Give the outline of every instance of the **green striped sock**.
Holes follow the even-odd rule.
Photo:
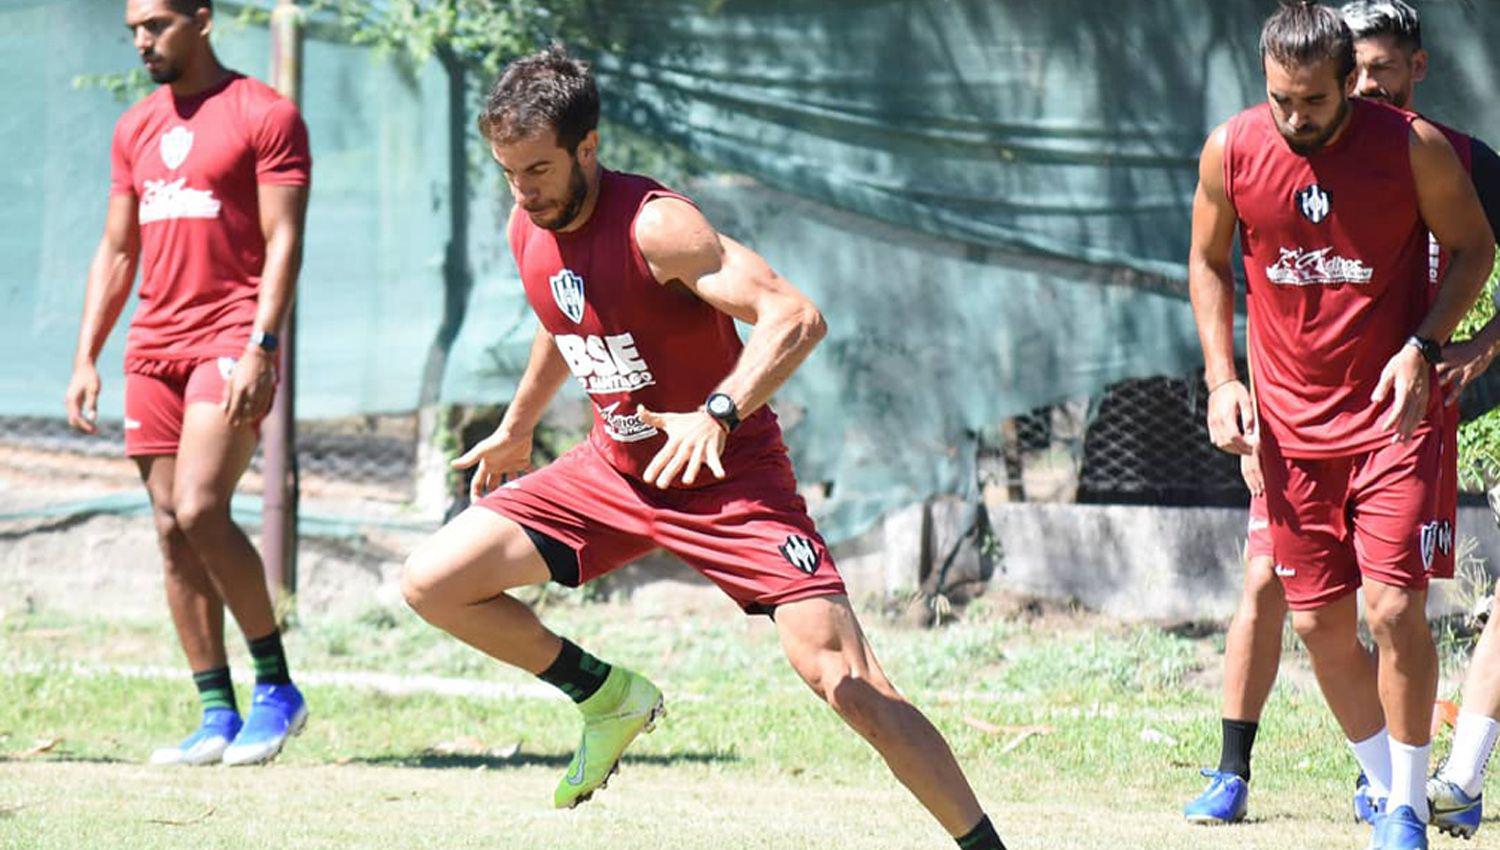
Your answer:
[[[558,656],[547,669],[537,674],[539,678],[560,689],[576,703],[581,703],[600,689],[610,674],[611,666],[579,648],[569,640],[564,639]]]
[[[229,666],[194,673],[193,678],[204,710],[220,709],[238,711]]]
[[[248,641],[249,648],[254,666],[257,685],[269,684],[276,685],[283,685],[291,683],[285,654],[279,629],[266,636]]]

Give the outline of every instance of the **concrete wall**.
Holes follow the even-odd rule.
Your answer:
[[[1246,513],[1243,509],[1065,505],[1012,503],[991,506],[991,519],[1004,552],[1002,571],[992,581],[1016,590],[1048,598],[1075,598],[1088,607],[1127,619],[1188,619],[1229,617],[1236,605],[1243,569],[1241,550],[1245,540]],[[1500,560],[1500,532],[1488,507],[1465,507],[1459,510],[1457,537],[1461,548],[1466,537],[1476,540],[1476,554],[1487,562],[1493,575]],[[1446,610],[1452,582],[1438,582],[1430,609]]]
[[[1075,599],[1086,606],[1126,620],[1227,619],[1237,603],[1246,513],[1239,509],[1106,506],[1018,503],[991,505],[988,513],[1002,554],[987,565],[959,540],[971,516],[960,502],[942,500],[897,511],[873,531],[833,549],[853,598],[865,603],[900,597],[921,587],[944,556],[958,546],[954,575],[973,577],[993,568],[989,585],[1056,600]],[[0,611],[20,609],[61,610],[75,615],[132,618],[158,616],[164,609],[159,558],[149,517],[104,515],[32,530],[0,533]],[[304,540],[299,608],[302,616],[352,616],[374,605],[401,605],[395,584],[401,561],[422,535],[375,534],[359,540]],[[609,577],[606,593],[669,598],[672,606],[705,606],[734,613],[716,589],[670,556],[654,555]],[[1500,532],[1486,507],[1460,510],[1458,539],[1476,539],[1478,554],[1492,566],[1500,563]],[[1444,610],[1447,582],[1438,584],[1432,610]]]

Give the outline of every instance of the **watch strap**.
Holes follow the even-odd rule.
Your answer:
[[[738,411],[733,401],[727,394],[716,392],[709,396],[705,403],[705,410],[713,418],[725,427],[727,432],[732,433],[741,423]]]
[[[279,344],[279,339],[275,334],[260,330],[256,330],[251,333],[250,343],[258,347],[267,352],[275,352]]]
[[[1406,344],[1416,348],[1425,360],[1431,365],[1437,365],[1442,362],[1442,346],[1434,341],[1417,335],[1413,335],[1407,339]]]

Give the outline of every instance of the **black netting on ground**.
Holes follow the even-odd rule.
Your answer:
[[[1206,392],[1196,375],[1191,379],[1155,377],[1122,381],[1107,388],[1083,442],[1078,494],[1079,502],[1187,505],[1236,505],[1248,502],[1248,495],[1240,475],[1238,458],[1217,450],[1210,442],[1206,425]]]
[[[1234,506],[1247,504],[1248,495],[1240,475],[1238,458],[1214,449],[1209,440],[1206,424],[1207,394],[1199,374],[1187,378],[1164,376],[1124,380],[1108,386],[1099,399],[1078,399],[1028,412],[1001,425],[998,443],[986,448],[980,458],[980,476],[992,497],[1013,501],[1057,501],[1102,504],[1213,505]],[[1474,489],[1460,494],[1466,500],[1481,491]]]
[[[415,498],[417,429],[416,415],[352,416],[329,420],[306,420],[297,422],[297,460],[304,503],[314,502],[319,513],[359,518],[366,515],[383,514]],[[122,425],[116,421],[101,422],[99,435],[85,436],[70,429],[64,419],[45,417],[0,417],[0,512],[48,511],[52,506],[80,503],[117,493],[142,493],[135,465],[125,457]],[[258,451],[238,489],[242,493],[261,494],[262,453]]]
[[[980,459],[981,477],[990,498],[1018,501],[1184,505],[1242,505],[1248,497],[1240,477],[1237,459],[1212,448],[1206,429],[1206,396],[1199,378],[1155,377],[1125,380],[1108,386],[1100,399],[1081,398],[1031,411],[1001,425],[998,443],[985,449]]]

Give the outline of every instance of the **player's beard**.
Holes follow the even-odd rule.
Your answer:
[[[1404,92],[1387,92],[1383,90],[1373,94],[1361,95],[1366,99],[1377,100],[1391,105],[1403,110],[1407,109],[1411,98],[1412,89],[1408,87]]]
[[[1342,126],[1351,109],[1350,99],[1346,97],[1341,101],[1340,109],[1332,121],[1315,136],[1303,141],[1283,130],[1282,135],[1292,151],[1302,156],[1308,156],[1321,150]]]
[[[546,222],[535,222],[540,226],[551,231],[561,231],[573,223],[580,213],[588,195],[588,185],[575,154],[571,161],[571,166],[567,199],[558,215]]]
[[[159,85],[164,84],[169,84],[177,81],[182,75],[182,71],[179,67],[167,60],[163,59],[158,70],[152,71],[148,69],[148,74],[154,82]]]

